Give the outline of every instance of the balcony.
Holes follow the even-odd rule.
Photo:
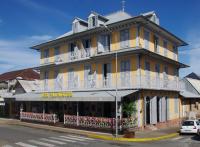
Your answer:
[[[116,86],[119,89],[141,89],[160,90],[166,90],[179,91],[181,85],[178,78],[174,79],[166,78],[161,78],[145,76],[134,76],[126,78],[122,79],[120,77],[116,80],[115,78],[110,78],[102,79],[92,78],[89,80],[73,80],[67,81],[67,87],[61,87],[62,91],[75,91],[80,90],[78,91],[85,90],[112,90],[116,89]],[[50,89],[47,91],[52,92],[57,91],[54,89]],[[43,91],[47,92],[44,88],[41,88],[42,93]],[[116,83],[117,81],[117,85]]]
[[[92,55],[91,50],[91,48],[87,48],[83,49],[78,49],[75,51],[68,53],[70,54],[69,57],[69,61],[78,60],[79,59],[83,59],[91,56]]]

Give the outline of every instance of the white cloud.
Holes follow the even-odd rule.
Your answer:
[[[185,75],[190,73],[192,72],[196,72],[194,73],[200,74],[200,31],[199,29],[194,30],[196,29],[193,30],[189,32],[187,38],[189,39],[187,39],[189,44],[190,44],[186,50],[182,51],[180,51],[180,54],[184,56],[186,58],[190,57],[189,58],[189,63],[190,67],[185,69],[180,70],[182,71],[182,75],[185,76]]]
[[[52,38],[51,36],[45,35],[40,36],[36,35],[37,36],[32,36],[24,37],[19,39],[13,40],[6,40],[0,39],[0,73],[12,70],[16,70],[17,69],[31,67],[40,65],[39,64],[39,55],[37,51],[33,50],[30,49],[31,46],[40,42],[46,41]]]

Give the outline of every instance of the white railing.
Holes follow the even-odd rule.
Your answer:
[[[69,61],[77,60],[80,59],[90,57],[92,55],[91,48],[87,48],[83,49],[77,49],[76,51],[70,52],[68,53],[70,54]]]
[[[60,121],[58,120],[60,119],[58,119],[56,114],[51,114],[41,113],[25,112],[20,112],[20,120],[24,120],[33,121],[41,122],[54,123],[54,124]]]
[[[62,88],[62,91],[69,90],[73,91],[76,90],[81,90],[100,89],[115,89],[116,87],[116,81],[117,83],[117,88],[120,89],[147,89],[166,90],[173,90],[177,91],[181,90],[181,85],[178,78],[177,79],[165,78],[161,78],[145,76],[138,76],[126,77],[122,79],[121,79],[120,75],[119,78],[117,80],[114,78],[108,78],[104,79],[100,78],[92,78],[89,80],[79,80],[81,79],[67,81],[67,86]],[[56,91],[56,90],[48,88],[49,91]],[[40,92],[46,91],[42,87]]]
[[[97,128],[110,129],[114,129],[116,124],[115,118],[111,118],[97,117],[81,116],[69,115],[64,115],[64,125],[72,126],[76,126],[90,128]],[[136,127],[136,119],[132,118],[123,118],[121,119],[122,120],[118,119],[118,125],[122,128],[131,128]]]

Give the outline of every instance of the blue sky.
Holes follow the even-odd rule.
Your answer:
[[[39,53],[28,48],[34,44],[48,40],[65,33],[71,28],[71,23],[74,17],[77,16],[81,18],[86,19],[89,14],[92,10],[104,15],[117,11],[121,9],[121,0],[5,0],[1,0],[0,11],[0,73],[13,70],[29,67],[38,66],[39,64]],[[189,46],[180,48],[180,53],[179,60],[191,66],[191,68],[181,70],[181,76],[193,71],[200,74],[200,53],[200,49],[190,50],[192,48],[200,48],[200,15],[199,11],[200,7],[200,0],[126,0],[126,4],[125,11],[133,15],[138,15],[142,13],[154,10],[160,18],[161,25],[190,44]]]

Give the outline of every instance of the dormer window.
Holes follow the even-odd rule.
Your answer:
[[[98,26],[98,16],[94,15],[90,15],[92,16],[89,16],[88,22],[89,24],[89,28],[93,28]]]
[[[96,27],[97,26],[96,21],[97,23],[96,18],[96,16],[93,16],[92,19],[92,27]]]
[[[78,27],[79,23],[80,22],[77,21],[73,22],[73,32],[76,33],[78,32]]]

